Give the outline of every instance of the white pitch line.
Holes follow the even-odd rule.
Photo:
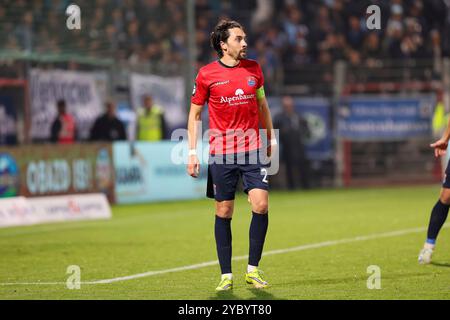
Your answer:
[[[63,285],[67,283],[65,282],[19,282],[17,283],[0,283],[0,286],[7,286],[24,285],[59,285]]]
[[[428,229],[424,227],[407,229],[389,232],[344,239],[321,242],[317,243],[298,246],[285,249],[274,250],[263,253],[263,256],[266,256],[300,251],[337,245],[362,241],[399,236],[415,233],[423,232]],[[80,282],[81,285],[85,285],[106,284],[130,280],[168,273],[199,269],[219,264],[217,260],[207,262],[174,268],[155,271],[151,271],[127,276],[101,280]],[[16,283],[0,283],[0,286],[27,285],[65,285],[67,282],[20,282]],[[238,261],[247,259],[249,255],[244,255],[242,256],[234,257],[233,260]],[[444,229],[450,227],[450,223],[448,223],[443,226]]]

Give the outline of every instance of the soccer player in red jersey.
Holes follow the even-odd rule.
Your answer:
[[[215,235],[217,252],[222,274],[221,280],[216,290],[220,291],[233,289],[233,282],[231,266],[232,249],[231,221],[233,213],[236,188],[241,175],[243,182],[244,190],[248,195],[252,210],[252,218],[249,234],[249,258],[245,281],[260,289],[269,286],[258,266],[260,261],[268,225],[268,183],[267,170],[261,162],[260,157],[262,146],[259,133],[260,125],[267,130],[268,146],[265,154],[270,157],[276,144],[271,116],[264,92],[264,78],[260,65],[255,61],[246,59],[247,47],[245,30],[237,21],[222,20],[211,34],[211,45],[218,54],[219,59],[201,68],[197,76],[192,96],[188,123],[189,149],[188,172],[193,178],[198,176],[200,166],[196,151],[197,135],[197,123],[201,118],[202,105],[208,103],[210,130],[210,156],[208,168],[208,197],[215,199]],[[256,162],[253,155],[258,154]]]

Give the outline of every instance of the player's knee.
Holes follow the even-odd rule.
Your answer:
[[[261,214],[266,214],[268,211],[268,201],[264,200],[258,200],[254,202],[252,202],[252,208],[253,212]]]
[[[450,193],[446,192],[442,192],[440,196],[440,199],[441,203],[442,203],[446,205],[450,205]]]
[[[217,216],[221,218],[232,218],[233,213],[233,209],[232,207],[224,206],[223,207],[217,208],[216,213]]]

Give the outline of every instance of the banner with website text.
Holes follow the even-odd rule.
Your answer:
[[[382,97],[381,96],[351,96],[341,102],[338,110],[337,131],[340,137],[351,140],[393,140],[408,139],[422,137],[431,137],[432,130],[431,125],[431,121],[435,100],[433,96],[419,96],[413,97],[391,96]]]

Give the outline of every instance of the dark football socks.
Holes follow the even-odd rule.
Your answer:
[[[440,230],[445,222],[448,215],[449,208],[450,206],[448,205],[443,204],[440,200],[438,200],[432,211],[429,224],[427,236],[427,240],[426,242],[431,244],[435,244],[436,240],[437,237]]]
[[[249,255],[249,265],[254,266],[258,266],[261,258],[262,253],[266,235],[268,227],[268,214],[259,214],[252,211],[252,220],[250,225],[249,236],[250,240]]]
[[[231,273],[232,244],[231,223],[232,218],[221,218],[216,215],[215,222],[215,235],[217,252],[222,274],[227,274]]]

